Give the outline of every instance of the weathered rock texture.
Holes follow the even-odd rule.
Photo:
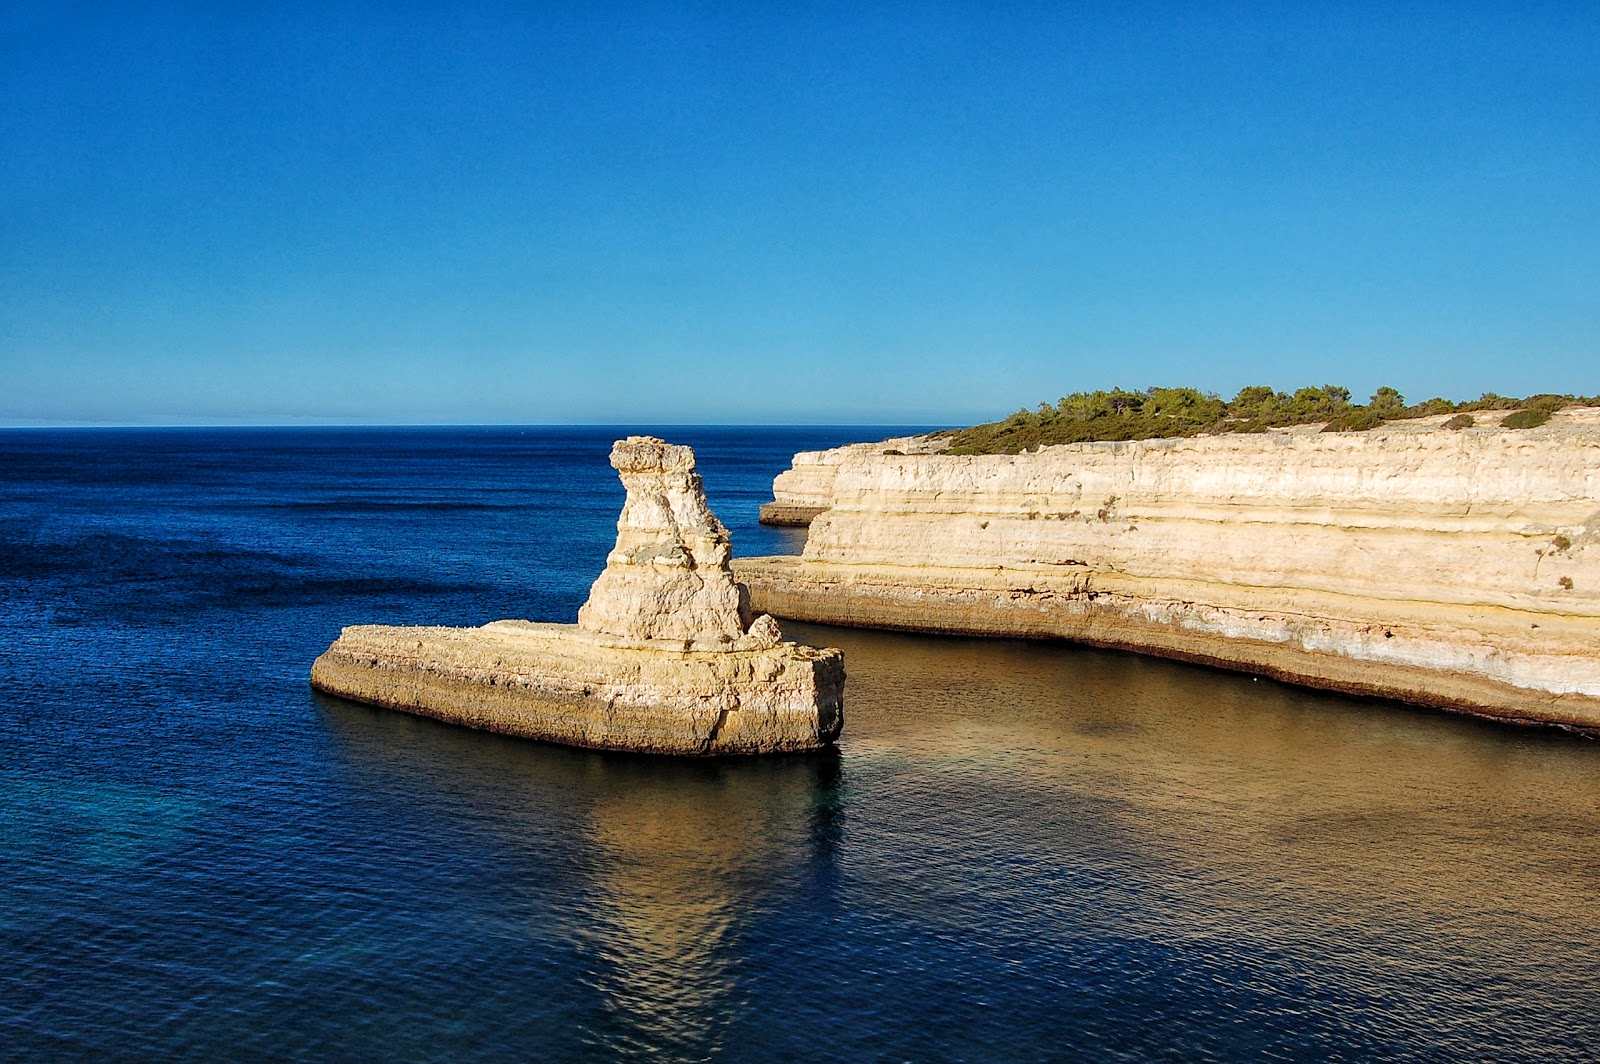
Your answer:
[[[313,666],[312,685],[341,696],[491,731],[585,747],[677,754],[740,754],[815,749],[835,739],[842,724],[842,658],[839,652],[785,644],[754,650],[684,652],[586,632],[574,625],[500,621],[478,628],[349,626]]]
[[[853,456],[879,455],[892,451],[908,454],[936,453],[948,446],[948,441],[926,437],[902,437],[869,444],[852,444],[828,450],[796,453],[789,468],[774,479],[774,500],[759,508],[759,522],[770,525],[803,527],[832,506],[834,481],[840,465]]]
[[[1071,639],[1256,672],[1313,686],[1387,696],[1490,716],[1600,730],[1600,411],[1564,412],[1543,429],[1447,431],[1434,419],[1361,433],[1294,432],[1062,446],[1017,456],[884,455],[881,448],[856,448],[835,463],[829,508],[813,521],[803,558],[742,559],[735,567],[758,608],[796,619],[918,630]]]
[[[708,507],[691,449],[644,437],[631,437],[616,444],[610,458],[628,492],[618,523],[618,539],[577,618],[579,626],[588,631],[634,639],[682,642],[683,648],[726,649],[736,642],[749,644],[750,608],[729,568],[730,534]]]
[[[349,626],[312,667],[311,684],[333,694],[486,730],[586,747],[677,754],[744,754],[815,749],[834,741],[842,726],[843,661],[841,653],[783,642],[778,624],[767,614],[752,619],[747,592],[729,570],[729,534],[708,508],[690,449],[644,436],[618,441],[610,457],[628,491],[615,546],[575,625],[503,620],[478,628]]]

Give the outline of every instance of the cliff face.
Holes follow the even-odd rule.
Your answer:
[[[1577,411],[1535,430],[1442,430],[1433,418],[1360,433],[1293,432],[1061,446],[1018,456],[885,455],[883,445],[855,448],[831,463],[805,462],[834,470],[828,508],[814,519],[802,559],[751,559],[736,563],[757,608],[796,618],[939,631],[1072,638],[1255,671],[1325,687],[1391,696],[1488,715],[1600,728],[1600,411]]]
[[[921,437],[902,437],[869,444],[852,444],[830,450],[799,452],[794,455],[790,468],[779,474],[774,481],[774,501],[760,506],[759,521],[770,525],[805,526],[833,504],[833,488],[839,468],[849,459],[860,456],[880,455],[887,451],[898,451],[905,454],[936,453],[947,445],[944,441]]]

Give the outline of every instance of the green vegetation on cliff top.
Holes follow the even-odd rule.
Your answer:
[[[1354,404],[1348,389],[1326,384],[1286,393],[1263,386],[1244,387],[1231,401],[1191,388],[1149,388],[1142,392],[1118,389],[1072,393],[1053,406],[1042,402],[1035,410],[1021,409],[1003,420],[952,431],[951,454],[1017,453],[1050,444],[1194,436],[1202,434],[1263,432],[1276,427],[1325,423],[1324,431],[1365,431],[1388,421],[1457,412],[1444,426],[1456,430],[1474,423],[1468,412],[1514,411],[1497,423],[1510,428],[1529,428],[1547,422],[1552,412],[1567,406],[1600,406],[1600,397],[1542,394],[1519,399],[1486,393],[1477,400],[1459,403],[1437,397],[1410,406],[1395,388],[1379,388],[1366,405]]]

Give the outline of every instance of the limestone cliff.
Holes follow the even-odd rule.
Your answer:
[[[1068,638],[1254,671],[1316,686],[1385,695],[1487,715],[1600,729],[1600,410],[1563,411],[1544,428],[1446,430],[1437,418],[1392,424],[1366,433],[1289,432],[1059,446],[1017,456],[897,455],[859,446],[826,464],[806,455],[804,465],[833,469],[827,508],[813,520],[803,558],[745,559],[735,565],[759,608],[801,619],[936,631]]]
[[[849,458],[893,451],[906,454],[937,453],[945,449],[948,441],[924,436],[894,438],[876,443],[847,445],[829,450],[796,453],[789,468],[774,479],[774,501],[760,506],[759,519],[762,524],[806,527],[817,515],[832,507],[834,481],[839,468]]]
[[[312,685],[333,694],[486,730],[586,747],[675,754],[759,753],[813,749],[834,741],[842,726],[843,661],[840,652],[784,643],[777,623],[768,615],[752,618],[746,590],[732,578],[728,532],[707,506],[691,449],[647,437],[631,437],[616,444],[610,457],[627,490],[616,543],[575,625],[506,620],[475,628],[349,626],[312,667]]]

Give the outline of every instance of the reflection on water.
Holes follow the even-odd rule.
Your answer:
[[[568,751],[469,733],[326,699],[321,711],[359,788],[406,794],[447,819],[469,811],[522,870],[514,891],[565,894],[541,916],[574,951],[564,975],[599,1001],[582,1022],[582,1045],[600,1052],[674,1055],[1005,1058],[1057,1054],[1067,1042],[1089,1057],[1226,1058],[1252,1054],[1581,1059],[1600,1031],[1584,1003],[1600,992],[1600,745],[1561,734],[1518,730],[1123,655],[1056,645],[941,639],[791,625],[793,636],[844,647],[849,668],[848,725],[838,755],[765,761],[675,762]]]
[[[871,771],[904,788],[895,801],[922,814],[911,826],[852,807],[847,854],[880,903],[947,912],[993,925],[997,893],[1016,905],[1020,928],[1077,924],[1175,949],[1234,978],[1277,980],[1247,1006],[1269,1017],[1295,1014],[1386,1043],[1403,1031],[1426,1032],[1435,1049],[1525,1051],[1529,1044],[1592,1046],[1597,1028],[1575,1003],[1573,977],[1594,993],[1600,968],[1600,746],[1559,733],[1518,730],[1124,655],[1057,646],[914,638],[796,627],[796,635],[841,641],[850,667],[851,779]],[[1018,861],[1056,863],[1075,888],[1058,892],[1047,874],[995,874]],[[1547,1009],[1544,1021],[1510,1034],[1529,1007]],[[914,873],[886,854],[917,852]]]
[[[802,845],[784,846],[786,833],[804,828],[820,792],[836,772],[837,756],[823,755],[774,770],[736,764],[713,769],[714,777],[657,774],[650,786],[628,787],[597,799],[588,811],[589,840],[596,848],[593,924],[584,931],[597,963],[594,985],[640,1035],[639,1048],[693,1044],[706,1033],[717,1033],[734,1007],[739,926],[754,910],[783,904],[771,887],[795,875],[781,865],[810,855]]]
[[[740,936],[745,925],[788,903],[785,890],[816,876],[831,859],[831,824],[839,770],[836,750],[808,756],[693,762],[572,751],[461,731],[316,695],[317,702],[360,785],[400,791],[485,817],[498,845],[536,859],[520,889],[548,892],[552,873],[569,883],[563,931],[583,956],[570,975],[601,996],[603,1019],[586,1030],[586,1043],[610,1053],[673,1051],[693,1056],[720,1051],[724,1033],[744,1008],[739,992]]]
[[[185,1061],[842,1060],[1592,1060],[1600,1040],[1600,743],[1303,691],[1240,676],[1071,646],[932,638],[786,625],[793,635],[847,650],[847,729],[834,755],[703,764],[604,755],[510,740],[311,695],[305,668],[347,622],[477,624],[510,614],[570,620],[611,543],[620,488],[603,457],[620,430],[451,430],[15,433],[0,440],[0,1040],[3,1059]],[[754,525],[755,510],[795,451],[902,433],[866,429],[685,431],[741,550],[771,554],[787,533]]]

